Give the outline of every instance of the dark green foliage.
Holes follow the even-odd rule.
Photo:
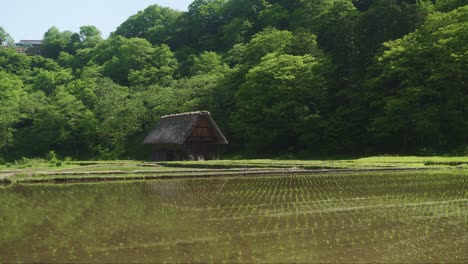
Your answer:
[[[468,5],[468,0],[438,0],[435,5],[435,7],[437,11],[448,12],[463,6]]]
[[[465,153],[468,145],[467,44],[467,0],[416,1],[412,0],[325,0],[295,1],[273,0],[195,0],[185,13],[153,5],[125,20],[108,39],[102,39],[100,31],[94,26],[82,26],[78,32],[62,31],[52,26],[44,35],[43,57],[18,54],[12,48],[0,47],[0,155],[5,161],[22,157],[44,157],[50,151],[56,151],[58,157],[95,158],[146,158],[147,150],[139,143],[162,115],[186,111],[209,110],[230,141],[227,151],[253,155],[351,155],[385,153]],[[8,34],[0,27],[0,38],[8,42]]]

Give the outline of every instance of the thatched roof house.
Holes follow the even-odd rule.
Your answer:
[[[159,124],[148,134],[143,143],[152,145],[152,160],[209,160],[218,158],[217,146],[221,144],[228,144],[228,142],[223,134],[212,118],[209,112],[201,111],[162,116]]]

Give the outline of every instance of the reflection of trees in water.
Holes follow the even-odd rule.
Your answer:
[[[215,204],[219,201],[221,194],[229,179],[216,179],[202,180],[198,179],[196,180],[185,180],[161,181],[147,182],[146,185],[145,192],[150,193],[159,197],[162,203],[181,207],[202,208],[213,206]]]

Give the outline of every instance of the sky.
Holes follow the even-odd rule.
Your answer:
[[[147,7],[153,4],[172,8],[181,11],[186,11],[188,6],[194,0],[1,0],[0,15],[0,26],[4,28],[16,42],[23,40],[38,40],[42,39],[44,34],[50,27],[55,26],[62,31],[69,30],[73,32],[79,32],[79,27],[85,25],[94,25],[102,32],[102,36],[105,38],[130,16]]]

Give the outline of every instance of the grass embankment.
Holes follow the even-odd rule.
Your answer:
[[[144,163],[137,161],[65,161],[56,166],[56,162],[52,163],[45,161],[35,161],[29,164],[20,164],[16,166],[0,167],[0,184],[17,183],[64,182],[135,180],[178,178],[186,178],[250,176],[273,174],[281,175],[288,174],[305,174],[317,172],[335,172],[364,171],[433,169],[434,170],[455,170],[468,171],[468,157],[411,157],[383,156],[356,159],[338,160],[277,160],[267,159],[245,160],[194,161],[174,162]]]
[[[202,162],[194,161],[188,161],[160,162],[159,164],[163,166],[174,167],[209,168],[288,168],[295,167],[305,169],[353,169],[386,168],[426,168],[428,167],[441,169],[455,166],[468,168],[468,156],[462,157],[428,157],[406,156],[379,156],[377,157],[370,157],[355,159],[319,160],[286,160],[264,159],[242,160],[228,160],[206,161]]]

